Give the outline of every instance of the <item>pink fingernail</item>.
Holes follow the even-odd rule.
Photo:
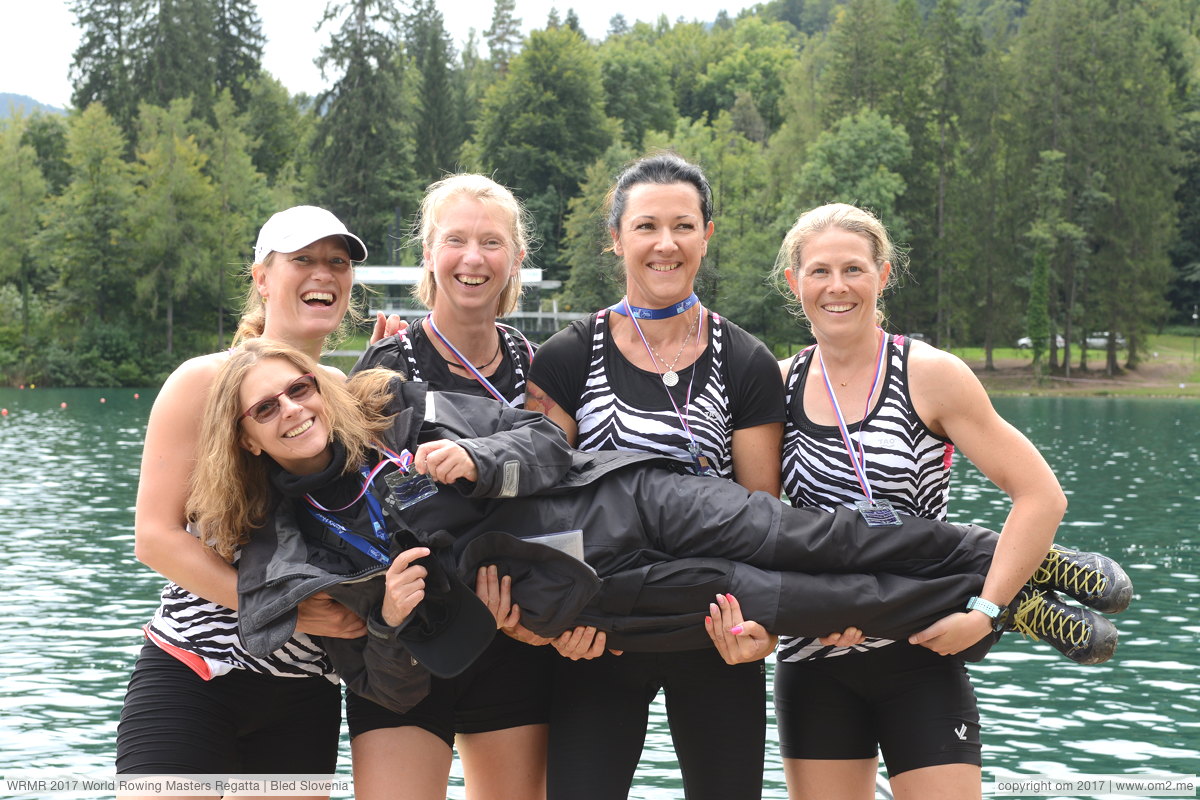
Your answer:
[[[744,630],[742,625],[736,625],[730,629],[730,633],[737,635],[741,634]]]
[[[727,593],[725,596],[728,601],[732,602],[734,599],[732,595],[732,594]]]
[[[711,616],[706,616],[706,625],[710,625],[712,624],[712,620]]]

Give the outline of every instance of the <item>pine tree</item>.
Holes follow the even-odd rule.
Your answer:
[[[70,119],[67,146],[68,151],[69,181],[61,195],[55,198],[47,211],[44,230],[39,238],[39,248],[45,255],[45,261],[57,276],[57,288],[63,316],[69,319],[113,322],[127,315],[133,291],[132,248],[127,221],[134,195],[134,177],[131,165],[122,158],[128,146],[117,123],[98,102]]]
[[[334,33],[317,61],[323,72],[335,69],[342,73],[332,88],[318,99],[317,107],[322,111],[314,136],[315,188],[319,201],[336,214],[367,243],[368,251],[388,262],[387,228],[419,191],[412,173],[411,140],[408,135],[409,111],[403,94],[404,56],[400,41],[400,19],[394,5],[386,0],[349,0],[327,10],[322,25],[344,17],[341,29]]]
[[[37,165],[37,155],[32,147],[22,143],[25,119],[18,116],[0,120],[0,185],[4,186],[4,191],[0,193],[0,246],[5,254],[0,271],[0,280],[11,281],[18,286],[21,297],[21,317],[24,337],[28,340],[30,329],[30,307],[36,276],[34,253],[34,235],[37,231],[39,210],[46,199],[46,183]]]
[[[141,102],[164,107],[173,100],[191,98],[193,114],[208,120],[215,95],[216,69],[214,43],[215,0],[149,0],[146,15],[134,39],[133,85]]]
[[[146,13],[147,0],[76,0],[70,5],[82,32],[79,45],[74,54],[70,72],[73,85],[72,104],[80,111],[96,101],[102,103],[121,128],[128,140],[132,141],[137,110],[138,96],[133,80],[134,39]]]
[[[164,325],[165,356],[173,357],[177,329],[210,313],[222,265],[214,265],[213,255],[220,246],[215,227],[219,212],[211,180],[204,172],[206,161],[197,141],[190,100],[175,100],[166,108],[144,105],[141,113],[137,171],[138,186],[129,218],[129,229],[136,234],[138,263],[136,297],[148,303],[151,317]]]
[[[453,69],[455,55],[451,37],[444,27],[442,15],[433,0],[418,0],[406,21],[407,50],[414,69],[413,78],[416,107],[412,129],[414,152],[414,170],[420,182],[428,184],[448,172],[456,171],[459,151],[465,138],[463,87]]]
[[[214,0],[213,51],[215,62],[215,86],[217,91],[229,90],[239,112],[248,110],[251,100],[251,83],[261,72],[261,54],[266,40],[261,30],[261,22],[253,0]]]
[[[518,52],[522,38],[520,31],[522,20],[514,16],[516,0],[495,0],[492,21],[484,36],[489,48],[489,54],[494,68],[503,75],[507,72],[509,64]]]
[[[603,86],[596,51],[568,28],[533,32],[524,50],[511,64],[507,76],[490,89],[485,99],[476,135],[467,149],[478,169],[496,172],[497,179],[524,197],[544,243],[540,254],[552,277],[563,268],[558,256],[568,199],[576,195],[583,171],[615,140],[615,123],[603,113]]]

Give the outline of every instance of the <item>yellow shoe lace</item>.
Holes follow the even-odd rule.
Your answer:
[[[1047,604],[1044,592],[1035,592],[1021,602],[1013,616],[1012,628],[1024,635],[1037,641],[1047,637],[1067,643],[1074,647],[1081,647],[1087,643],[1091,635],[1090,627],[1084,620],[1075,618],[1061,609]]]
[[[1051,549],[1046,558],[1034,573],[1032,580],[1035,585],[1052,587],[1064,591],[1073,596],[1101,596],[1107,587],[1107,577],[1098,570],[1089,569],[1071,561],[1056,546]]]

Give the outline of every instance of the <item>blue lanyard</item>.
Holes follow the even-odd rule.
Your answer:
[[[629,316],[634,319],[653,320],[665,319],[684,313],[696,304],[699,300],[698,296],[693,292],[689,297],[678,303],[661,309],[653,309],[633,306],[628,303],[627,297],[609,308],[615,313]]]
[[[865,451],[863,446],[864,430],[871,407],[872,398],[883,376],[887,361],[887,335],[879,328],[880,341],[874,378],[867,396],[866,407],[860,424],[857,450],[853,443],[825,367],[819,348],[817,348],[817,356],[820,363],[826,388],[837,422],[840,435],[849,455],[850,462],[864,496],[869,501],[874,502],[873,494],[867,477]]]
[[[387,564],[391,561],[390,556],[369,539],[351,530],[340,520],[323,512],[330,511],[319,504],[307,494],[308,511],[328,528],[344,540],[380,563]],[[361,469],[364,479],[363,491],[348,505],[336,510],[344,510],[361,498],[365,499],[372,526],[372,533],[377,541],[386,545],[389,541],[385,515],[379,502],[367,489],[372,478],[383,464],[400,460],[398,458],[388,458],[383,461],[373,470]]]

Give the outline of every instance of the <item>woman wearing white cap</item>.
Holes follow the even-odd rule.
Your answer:
[[[117,735],[117,772],[123,774],[333,773],[340,726],[340,693],[324,652],[309,639],[309,634],[350,638],[364,634],[364,622],[329,598],[314,598],[302,607],[296,635],[268,658],[256,658],[243,651],[237,636],[236,569],[207,549],[189,527],[185,511],[188,481],[195,457],[200,418],[213,377],[229,355],[223,352],[189,359],[172,373],[158,394],[147,425],[135,517],[135,546],[138,559],[168,578],[159,609],[145,629],[146,640],[130,680]],[[325,340],[341,326],[348,313],[354,264],[368,257],[364,243],[330,212],[313,206],[299,206],[274,214],[260,230],[251,270],[252,284],[237,339],[261,336],[286,343],[317,360]]]

